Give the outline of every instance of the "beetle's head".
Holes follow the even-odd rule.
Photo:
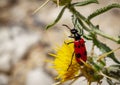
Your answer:
[[[79,35],[77,29],[73,28],[74,29],[69,29],[71,28],[66,25],[64,23],[63,26],[66,26],[70,31],[72,35],[68,37],[73,38],[76,40],[79,40],[81,37],[81,35]]]
[[[75,34],[79,32],[74,28],[75,29],[72,29],[70,30],[72,34]]]

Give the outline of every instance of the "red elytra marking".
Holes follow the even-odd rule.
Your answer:
[[[80,63],[81,63],[80,59],[81,59],[86,62],[87,58],[86,48],[85,45],[85,41],[81,38],[80,40],[74,41],[74,48],[76,59],[77,62]]]
[[[74,40],[74,52],[72,56],[70,64],[67,70],[69,69],[69,68],[72,64],[73,55],[74,53],[76,55],[75,56],[76,58],[76,60],[79,64],[83,63],[81,61],[82,59],[85,63],[87,59],[87,54],[85,44],[85,42],[81,37],[82,34],[80,35],[77,30],[77,29],[74,28],[72,29],[66,25],[64,23],[63,26],[66,26],[70,31],[73,36],[69,36],[70,38],[74,38],[75,42]],[[68,43],[69,44],[72,42]]]

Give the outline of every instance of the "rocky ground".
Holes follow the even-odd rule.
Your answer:
[[[54,20],[61,9],[60,7],[58,8],[51,2],[46,6],[40,10],[40,12],[34,15],[32,15],[33,11],[38,7],[45,1],[43,0],[0,0],[0,85],[50,85],[54,83],[54,77],[56,76],[56,72],[52,69],[50,68],[50,64],[49,64],[45,61],[48,59],[53,59],[47,54],[54,51],[52,50],[56,45],[54,44],[61,44],[63,41],[65,37],[64,33],[67,32],[68,34],[67,30],[62,27],[63,23],[67,24],[73,27],[70,20],[70,15],[69,11],[66,11],[65,14],[60,22],[55,26],[53,28],[46,31],[44,28],[48,24]],[[101,29],[105,32],[111,35],[115,36],[120,35],[120,9],[114,9],[104,14],[103,15],[99,16],[92,20],[95,24],[99,24]],[[120,1],[118,0],[98,0],[100,1],[100,5],[90,5],[86,7],[82,7],[79,11],[86,16],[96,9],[114,2],[120,3]],[[100,36],[101,41],[105,42],[108,45],[112,47],[110,48],[115,48],[119,46],[119,45],[115,43],[101,37]],[[115,53],[117,54],[116,55],[120,56],[119,51]],[[87,46],[89,50],[89,47],[90,43],[89,42]],[[79,82],[76,82],[75,85],[79,85]],[[87,85],[84,83],[83,81],[83,85]]]

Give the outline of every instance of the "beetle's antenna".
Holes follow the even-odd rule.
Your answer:
[[[40,9],[46,5],[50,0],[46,0],[44,3],[33,12],[33,15],[37,13]]]
[[[68,26],[69,25],[64,24],[62,25],[66,27],[70,30],[72,29]]]

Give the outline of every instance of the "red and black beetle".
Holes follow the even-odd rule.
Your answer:
[[[74,38],[74,42],[69,42],[65,44],[75,43],[74,44],[74,51],[72,55],[71,62],[67,70],[68,70],[72,63],[72,60],[75,53],[75,58],[78,63],[82,65],[83,63],[81,61],[82,59],[85,63],[87,59],[87,54],[86,49],[85,42],[83,38],[80,37],[82,36],[78,33],[77,29],[73,28],[75,29],[70,29],[67,25],[63,24],[63,26],[66,26],[70,31],[73,36],[69,36],[70,38]]]

